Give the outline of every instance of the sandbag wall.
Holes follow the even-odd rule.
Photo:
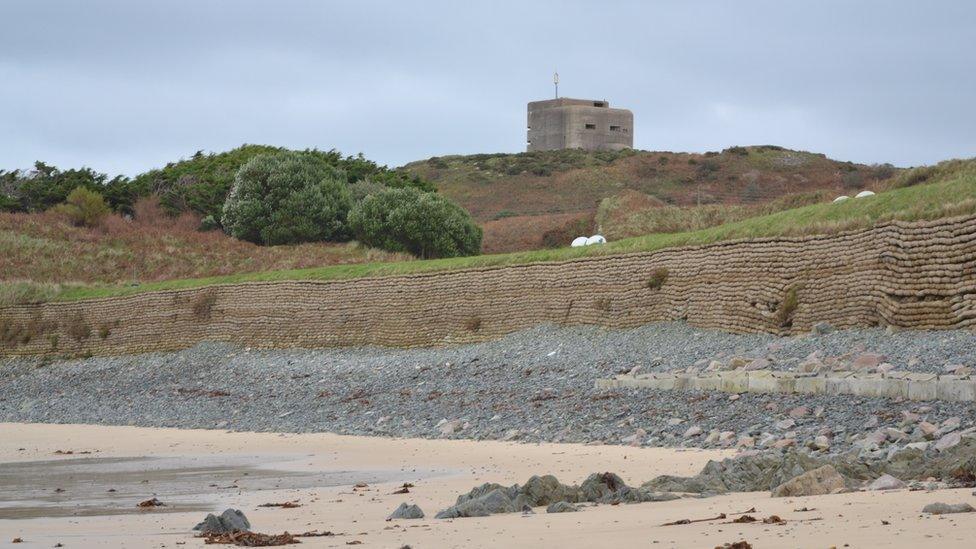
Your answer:
[[[262,348],[378,345],[393,346],[426,346],[481,341],[542,323],[632,327],[653,321],[684,320],[697,326],[741,332],[795,333],[823,320],[839,327],[887,325],[925,329],[966,328],[976,325],[976,216],[925,222],[893,222],[870,229],[828,236],[759,239],[560,262],[351,280],[248,283],[149,293],[123,297],[0,308],[0,355],[105,355],[181,349],[209,339]]]

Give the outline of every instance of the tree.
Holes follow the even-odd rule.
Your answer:
[[[224,230],[236,238],[262,244],[272,245],[316,241],[341,241],[349,238],[346,221],[351,204],[345,173],[313,154],[290,152],[277,152],[256,156],[244,164],[237,173],[223,208],[222,223]]]
[[[482,237],[482,231],[462,208],[439,195],[409,188],[389,189],[367,196],[349,213],[349,225],[356,239],[366,245],[390,251],[407,251],[421,258],[453,257],[480,253]]]
[[[66,216],[72,224],[79,226],[93,227],[98,225],[104,217],[110,213],[110,209],[101,195],[84,187],[76,187],[67,197],[65,203],[56,206],[54,210]]]

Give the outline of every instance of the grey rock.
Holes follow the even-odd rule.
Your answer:
[[[891,490],[905,488],[907,484],[893,476],[888,474],[885,474],[874,480],[868,487],[869,490]]]
[[[404,502],[387,518],[392,519],[419,519],[424,518],[425,515],[419,506],[415,504],[408,504]]]
[[[845,478],[829,464],[801,474],[778,486],[772,490],[772,497],[789,497],[819,495],[837,493],[845,490],[847,483]]]
[[[571,503],[564,501],[560,501],[552,504],[548,506],[546,512],[549,513],[555,513],[576,512],[580,510],[577,507]]]
[[[252,526],[241,510],[227,509],[219,516],[212,514],[208,514],[203,521],[196,525],[193,530],[201,532],[203,534],[220,534],[241,531],[249,531]]]
[[[944,514],[967,513],[976,511],[969,503],[948,504],[940,502],[937,502],[926,505],[921,511],[924,513],[939,515]]]

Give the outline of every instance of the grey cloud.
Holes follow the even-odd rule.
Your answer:
[[[199,150],[223,150],[247,142],[359,152],[391,166],[435,155],[523,150],[525,102],[551,95],[550,72],[558,67],[565,96],[604,98],[635,111],[635,146],[654,150],[714,150],[737,144],[775,144],[823,152],[840,159],[913,165],[976,154],[976,113],[972,107],[976,81],[971,52],[976,51],[976,6],[969,2],[860,1],[778,2],[768,1],[622,2],[545,1],[521,2],[225,0],[129,1],[5,0],[0,7],[0,168],[28,167],[36,158],[66,166],[87,165],[106,172],[133,174]]]

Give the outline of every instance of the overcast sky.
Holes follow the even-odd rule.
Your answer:
[[[635,148],[680,151],[718,150],[732,145],[773,144],[825,153],[837,159],[908,166],[976,155],[976,3],[970,0],[644,1],[485,1],[115,0],[0,0],[0,168],[26,168],[39,159],[64,167],[90,166],[100,171],[132,175],[201,150],[219,152],[247,142],[358,153],[392,166],[437,155],[524,151],[526,101],[552,97],[552,70],[559,69],[561,96],[604,99],[635,112]]]

